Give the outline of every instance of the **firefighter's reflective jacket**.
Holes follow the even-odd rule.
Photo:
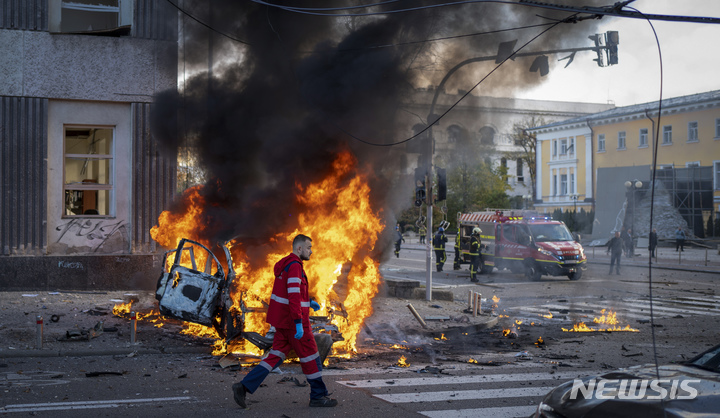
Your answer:
[[[472,235],[471,238],[469,255],[472,256],[478,256],[480,253],[480,249],[481,241],[476,235]]]
[[[448,240],[444,233],[442,232],[437,232],[434,237],[433,240],[433,244],[434,250],[445,250],[445,244]]]

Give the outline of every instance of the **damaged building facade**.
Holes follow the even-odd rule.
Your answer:
[[[547,125],[530,130],[537,135],[536,163],[538,180],[535,192],[536,209],[549,214],[559,207],[562,211],[595,210],[593,239],[609,237],[612,232],[634,224],[635,236],[647,236],[650,231],[649,215],[653,157],[656,133],[658,134],[657,167],[655,186],[654,226],[660,237],[673,238],[678,225],[692,236],[705,237],[709,216],[715,221],[720,220],[720,97],[720,90],[662,100],[662,111],[658,118],[658,102],[631,105]]]
[[[167,3],[148,0],[118,0],[101,2],[85,0],[8,0],[0,10],[0,128],[0,269],[0,288],[136,288],[153,286],[159,262],[149,231],[175,194],[176,158],[162,154],[150,133],[149,116],[154,93],[177,88],[177,10]]]

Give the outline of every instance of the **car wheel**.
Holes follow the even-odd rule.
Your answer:
[[[525,273],[526,277],[531,281],[539,281],[542,275],[536,264],[533,262],[529,262],[526,264]]]
[[[577,270],[576,272],[570,273],[568,274],[568,278],[573,281],[578,280],[582,277],[582,270]]]

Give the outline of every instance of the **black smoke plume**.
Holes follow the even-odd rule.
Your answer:
[[[202,192],[208,203],[203,214],[204,239],[216,242],[238,236],[263,238],[292,227],[302,208],[293,198],[296,183],[307,184],[325,178],[338,151],[351,150],[362,167],[368,167],[375,174],[371,184],[374,209],[390,215],[411,204],[412,187],[400,175],[406,168],[405,146],[383,147],[362,143],[389,144],[411,135],[411,128],[396,124],[410,94],[421,79],[436,83],[456,63],[473,56],[495,54],[498,43],[514,37],[530,39],[524,31],[418,44],[414,41],[549,21],[536,16],[540,10],[526,7],[477,3],[370,16],[342,17],[312,16],[248,1],[226,0],[171,0],[188,15],[181,14],[181,71],[196,74],[185,81],[183,90],[158,94],[153,111],[153,131],[156,138],[170,149],[191,146],[210,177]],[[535,75],[509,68],[491,81],[494,88],[517,89],[539,81]],[[581,32],[584,39],[592,28],[565,25],[543,37],[542,43],[561,43]],[[433,5],[440,1],[412,1],[389,2],[385,7],[359,9],[354,12],[375,12]],[[357,1],[298,1],[273,3],[301,7],[351,6]],[[457,78],[456,85],[474,84],[481,76],[470,70]],[[569,13],[546,10],[541,13],[549,19],[564,19]],[[181,211],[183,202],[179,201],[173,211]],[[196,19],[215,29],[211,31]],[[394,225],[394,218],[385,223]]]

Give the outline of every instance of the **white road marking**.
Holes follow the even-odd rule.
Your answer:
[[[192,400],[192,397],[166,397],[164,398],[152,398],[126,399],[95,401],[62,402],[50,403],[21,404],[7,405],[0,407],[0,413],[13,412],[27,412],[42,411],[65,410],[91,409],[98,408],[113,408],[131,404],[142,403],[175,402]]]
[[[558,380],[561,382],[594,373],[582,371],[584,372],[571,372],[551,374],[547,373],[528,373],[506,374],[482,375],[454,376],[413,378],[385,379],[341,381],[336,382],[344,385],[357,388],[370,388],[412,386],[441,385],[476,383],[490,383],[503,382],[526,381],[541,381]]]
[[[454,410],[420,411],[418,413],[431,418],[496,418],[501,417],[505,418],[516,417],[520,417],[524,418],[529,416],[536,411],[536,406],[518,406],[516,407],[505,407],[485,408]]]
[[[391,403],[408,403],[431,402],[470,400],[487,399],[512,398],[526,398],[532,396],[536,396],[540,397],[545,395],[554,387],[530,387],[526,388],[513,388],[497,389],[475,390],[453,391],[421,392],[390,394],[374,394],[373,396],[384,400]]]

